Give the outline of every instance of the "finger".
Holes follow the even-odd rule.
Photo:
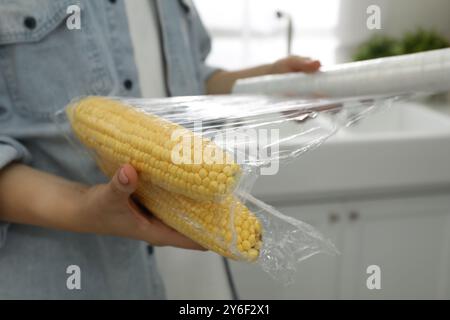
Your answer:
[[[129,208],[135,216],[140,221],[139,228],[133,230],[142,234],[137,238],[144,239],[148,239],[149,243],[157,245],[168,245],[186,249],[201,250],[207,250],[195,242],[166,225],[158,219],[152,216],[144,215],[139,209],[134,202],[130,201],[131,194],[136,190],[138,182],[138,175],[134,168],[130,165],[123,165],[116,173],[108,185],[107,190],[107,197],[112,201],[126,201]],[[157,243],[160,241],[153,241],[153,239],[164,239],[164,243]]]
[[[151,225],[151,220],[148,218],[152,215],[151,214],[144,206],[139,203],[136,199],[130,198],[129,201],[129,208],[132,214],[137,220],[139,224],[137,225],[141,227],[142,228],[146,228],[150,223]]]
[[[105,189],[105,196],[107,200],[112,202],[119,201],[127,201],[132,193],[136,190],[138,182],[138,176],[136,171],[131,165],[125,164],[119,168]]]
[[[133,201],[130,201],[130,208],[133,215],[139,222],[138,227],[133,230],[137,233],[137,239],[147,239],[147,242],[154,245],[160,245],[164,246],[168,245],[186,249],[200,250],[205,251],[206,249],[190,239],[165,224],[160,220],[154,216],[144,207],[137,202]],[[163,242],[153,239],[164,239]]]
[[[316,72],[321,66],[321,64],[319,60],[313,60],[309,58],[304,58],[296,56],[291,56],[288,62],[288,64],[292,71],[309,73]]]
[[[147,232],[146,237],[148,238],[148,242],[152,244],[164,246],[172,246],[185,249],[190,249],[195,250],[206,251],[206,249],[194,241],[183,235],[165,224],[160,220],[152,216],[147,218],[150,222],[146,231]],[[152,239],[164,239],[164,243],[155,243]]]
[[[299,72],[312,73],[317,71],[320,69],[321,65],[320,61],[316,60],[306,60],[296,59],[292,62],[291,63],[291,67],[294,71]]]

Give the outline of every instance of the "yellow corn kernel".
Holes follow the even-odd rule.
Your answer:
[[[257,259],[259,255],[259,251],[255,249],[249,249],[248,253],[248,257],[250,261],[253,261]]]

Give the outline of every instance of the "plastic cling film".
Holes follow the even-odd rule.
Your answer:
[[[280,163],[289,161],[319,145],[341,128],[391,103],[396,97],[368,97],[337,99],[321,99],[295,100],[279,97],[253,96],[200,96],[160,99],[131,99],[96,97],[77,99],[70,104],[66,112],[75,134],[81,142],[92,150],[97,157],[121,163],[131,163],[140,174],[141,180],[151,183],[169,191],[178,193],[196,200],[209,201],[220,201],[233,192],[249,192],[259,175],[277,174]]]
[[[388,106],[394,101],[398,100],[401,96],[382,95],[332,99],[320,98],[313,98],[304,99],[275,96],[241,96],[220,95],[216,96],[198,96],[152,99],[109,98],[120,102],[132,109],[147,115],[156,116],[163,120],[180,126],[197,136],[211,141],[228,154],[241,168],[245,177],[249,171],[260,173],[259,168],[274,161],[285,161],[296,157],[324,141],[342,127],[348,126],[355,121],[365,117],[372,112]]]
[[[296,96],[347,97],[363,96],[367,95],[415,93],[419,92],[432,93],[450,90],[450,49],[442,49],[426,52],[350,63],[325,68],[314,74],[295,73],[280,75],[271,75],[238,80],[234,88],[234,93],[247,94],[274,94]]]
[[[247,205],[261,221],[265,231],[261,249],[260,258],[259,262],[262,268],[274,278],[288,284],[293,281],[293,276],[300,262],[316,254],[323,253],[336,256],[339,252],[331,241],[325,237],[312,226],[294,218],[284,215],[273,207],[259,200],[248,194],[242,196],[246,201]]]
[[[135,168],[139,176],[139,184],[134,198],[151,213],[168,225],[207,248],[223,256],[240,261],[256,262],[275,277],[287,282],[300,261],[316,253],[336,253],[334,246],[309,225],[283,215],[275,209],[252,197],[249,192],[261,174],[277,174],[278,165],[296,158],[322,143],[342,127],[362,118],[374,111],[389,105],[399,97],[376,96],[339,99],[289,99],[281,97],[253,96],[207,96],[148,99],[111,98],[90,96],[73,100],[65,110],[66,119],[60,111],[55,119],[63,127],[68,120],[77,140],[86,147],[87,155],[94,158],[101,170],[111,178],[120,166],[127,163]]]
[[[206,248],[234,260],[259,263],[263,269],[275,278],[287,284],[292,280],[291,278],[299,262],[315,254],[322,253],[334,255],[338,253],[334,245],[311,226],[293,218],[284,215],[272,207],[255,198],[248,194],[240,195],[231,195],[221,202],[208,202],[196,201],[175,193],[170,192],[153,185],[144,183],[139,185],[136,194],[137,199],[153,214],[166,224],[200,244]],[[119,165],[99,159],[100,168],[109,176],[113,176]]]

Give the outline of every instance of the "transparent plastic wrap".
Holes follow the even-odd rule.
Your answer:
[[[313,74],[295,73],[263,76],[238,80],[233,89],[234,93],[247,94],[272,94],[296,96],[345,97],[350,97],[367,95],[388,94],[394,95],[414,92],[431,93],[450,90],[450,48],[419,53],[348,63],[322,68],[321,71]]]
[[[340,99],[318,99],[300,100],[262,96],[201,96],[158,99],[138,99],[95,97],[91,96],[74,100],[66,109],[58,113],[55,119],[62,129],[69,121],[76,140],[70,135],[71,142],[79,146],[84,145],[106,175],[111,177],[122,164],[129,163],[138,171],[140,183],[136,192],[136,199],[153,214],[167,224],[207,248],[232,259],[259,263],[268,272],[275,277],[288,280],[299,261],[320,252],[332,254],[338,252],[333,244],[311,226],[282,214],[275,209],[249,195],[258,175],[276,174],[281,163],[291,160],[323,142],[340,128],[364,117],[372,111],[388,106],[399,97],[384,96]]]

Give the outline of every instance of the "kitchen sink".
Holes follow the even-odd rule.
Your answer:
[[[447,135],[450,131],[450,119],[447,117],[422,105],[409,102],[398,102],[386,110],[382,110],[363,120],[341,131],[337,136],[340,137],[352,137],[356,138],[359,136],[364,139],[369,135],[373,135],[377,139],[392,137],[394,135],[398,138],[403,137],[411,139],[414,135],[433,134],[439,133]]]
[[[391,106],[375,112],[367,118],[360,120],[349,127],[344,128],[316,149],[304,154],[299,158],[289,163],[280,165],[279,173],[271,176],[263,176],[258,179],[253,190],[254,195],[266,201],[290,199],[303,199],[339,197],[357,194],[389,193],[420,189],[428,189],[450,187],[450,117],[433,110],[419,102],[407,101],[397,101]],[[282,148],[294,149],[298,146],[303,146],[305,142],[303,137],[287,141]],[[296,129],[294,123],[290,123],[288,128],[280,128],[283,135],[288,135],[290,130],[294,133]]]

